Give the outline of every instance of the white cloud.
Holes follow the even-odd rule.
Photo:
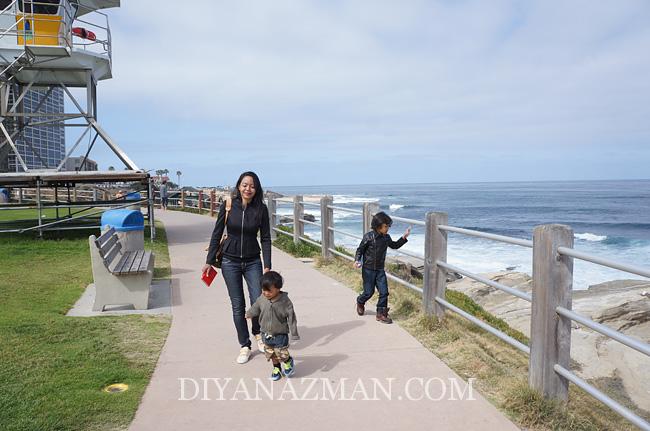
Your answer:
[[[505,149],[526,146],[573,146],[647,142],[650,132],[649,118],[650,34],[650,4],[644,1],[597,2],[431,1],[248,1],[236,2],[199,0],[170,7],[163,1],[140,0],[125,2],[121,9],[111,12],[114,44],[114,79],[99,87],[104,104],[149,110],[164,121],[180,117],[204,131],[206,141],[195,140],[198,147],[215,141],[238,142],[253,152],[270,144],[282,144],[280,154],[284,156],[305,143],[319,144],[329,151],[363,153],[378,146],[410,145],[425,152],[433,146],[475,149],[487,145]]]

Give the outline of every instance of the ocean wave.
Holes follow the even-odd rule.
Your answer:
[[[593,242],[598,242],[607,240],[608,237],[605,235],[597,235],[592,233],[586,232],[588,233],[582,233],[574,234],[574,237],[581,240]]]
[[[360,197],[345,195],[334,195],[333,198],[335,204],[348,204],[357,203],[376,202],[380,199],[371,197],[369,198]]]
[[[397,204],[390,204],[389,209],[394,212],[400,209],[405,207],[405,205]]]

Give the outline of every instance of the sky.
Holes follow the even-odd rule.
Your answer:
[[[123,0],[121,8],[108,10],[113,38],[113,79],[98,84],[99,122],[142,169],[182,171],[181,184],[232,185],[243,170],[256,170],[265,186],[385,183],[613,179],[650,178],[650,4],[647,0],[587,1],[442,1],[422,0],[220,1],[164,2],[148,0]],[[91,153],[103,169],[122,164],[101,147]]]

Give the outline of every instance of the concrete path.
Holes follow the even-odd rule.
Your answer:
[[[258,430],[262,429],[303,430],[516,430],[515,426],[475,391],[471,394],[462,379],[398,325],[378,324],[369,310],[362,318],[354,312],[355,292],[277,249],[273,249],[273,267],[285,277],[285,288],[294,303],[302,339],[289,347],[296,361],[296,375],[273,383],[269,379],[271,368],[262,353],[256,352],[246,365],[234,363],[239,349],[226,290],[220,274],[211,288],[206,288],[199,279],[208,240],[214,221],[208,217],[172,211],[156,214],[166,225],[169,241],[172,269],[173,323],[153,376],[130,428],[134,430]]]

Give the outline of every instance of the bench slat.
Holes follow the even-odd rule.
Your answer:
[[[121,270],[124,265],[124,264],[128,258],[128,253],[123,253],[117,263],[111,268],[109,268],[109,271],[114,274],[119,275]]]
[[[127,257],[122,268],[120,270],[120,275],[128,273],[133,262],[137,254],[137,252],[128,252],[126,255]]]
[[[108,252],[104,258],[104,263],[107,268],[109,268],[116,256],[120,253],[121,249],[121,245],[118,241]]]
[[[118,241],[118,239],[117,235],[113,235],[104,244],[100,246],[98,245],[99,249],[99,252],[102,257],[105,257],[106,255],[111,249]]]
[[[115,233],[115,229],[112,227],[107,231],[105,232],[96,239],[96,244],[100,247]]]
[[[148,269],[150,259],[152,254],[151,251],[146,251],[143,256],[138,272],[146,272]]]
[[[144,250],[138,250],[136,253],[135,259],[133,261],[128,271],[130,273],[136,273],[139,271],[139,267],[142,260],[142,258],[144,254]]]

